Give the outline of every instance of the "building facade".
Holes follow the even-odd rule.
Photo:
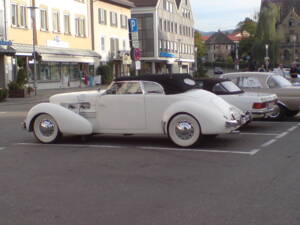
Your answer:
[[[137,19],[139,29],[138,33],[139,37],[139,42],[142,53],[142,73],[154,73],[158,74],[169,73],[188,73],[192,71],[193,64],[195,60],[194,33],[194,21],[191,6],[189,0],[133,0],[136,6],[137,7],[132,9],[132,17]]]
[[[135,7],[132,2],[124,0],[98,0],[94,1],[93,8],[93,19],[94,23],[93,30],[94,36],[93,40],[94,44],[94,48],[97,53],[101,55],[101,59],[100,64],[105,64],[109,62],[113,63],[113,70],[114,76],[129,75],[131,66],[130,51],[129,35],[128,28],[128,19],[131,18],[131,8]]]
[[[300,59],[300,0],[262,0],[262,7],[268,7],[268,3],[274,3],[279,7],[280,13],[276,26],[276,32],[279,38],[279,53],[278,62],[283,64],[288,65],[295,61],[299,63]]]
[[[225,62],[227,58],[232,56],[231,55],[232,51],[234,51],[236,43],[232,40],[226,35],[223,32],[219,31],[212,35],[205,41],[205,45],[207,54],[206,59],[207,57],[207,61],[212,63],[218,61]]]
[[[5,0],[6,6],[6,29],[7,39],[12,41],[11,48],[15,50],[15,55],[6,59],[8,75],[6,79],[5,83],[15,79],[17,75],[19,67],[26,67],[29,84],[34,81],[33,71],[33,49],[35,45],[36,55],[38,60],[37,67],[36,79],[38,83],[38,88],[50,88],[69,87],[81,85],[81,78],[86,75],[94,75],[94,63],[99,61],[100,55],[92,51],[90,16],[91,4],[90,0],[54,0],[50,1],[44,0]]]

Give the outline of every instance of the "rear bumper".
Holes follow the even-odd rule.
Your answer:
[[[268,114],[271,114],[274,110],[274,108],[272,108],[270,109],[256,110],[252,111],[253,117],[256,118],[264,118],[268,116]]]
[[[247,112],[247,113],[241,116],[239,120],[230,120],[226,121],[226,127],[229,128],[237,129],[243,125],[251,121],[252,120],[252,116],[251,113]]]

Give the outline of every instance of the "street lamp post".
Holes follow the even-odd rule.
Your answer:
[[[239,71],[239,55],[238,48],[239,50],[239,45],[237,42],[235,45],[235,57],[236,71]]]
[[[265,45],[266,51],[266,55],[265,59],[266,67],[266,71],[268,71],[269,63],[269,55],[268,51],[269,49],[269,45],[267,44]]]
[[[298,37],[294,34],[291,35],[291,40],[293,43],[293,61],[294,63],[296,59],[295,54],[296,42],[297,38]]]
[[[35,10],[39,7],[35,7],[33,3],[31,7],[27,7],[29,8],[31,12],[32,28],[33,41],[32,43],[33,53],[34,66],[33,71],[33,75],[34,85],[35,95],[37,95],[37,73],[36,56],[36,15]]]
[[[178,53],[179,57],[178,63],[179,69],[179,73],[183,72],[182,71],[181,64],[181,39],[178,39],[178,46],[179,44],[178,49],[178,51],[179,55]]]
[[[194,49],[195,51],[195,59],[194,68],[195,66],[194,72],[198,72],[198,48],[196,45]]]

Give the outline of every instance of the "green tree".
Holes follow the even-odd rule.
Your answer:
[[[196,56],[197,64],[197,70],[194,75],[196,77],[198,77],[205,76],[207,71],[206,70],[204,66],[204,64],[202,58],[204,57],[206,53],[204,41],[202,40],[202,36],[200,32],[199,31],[195,31],[194,40],[195,38],[195,47],[197,47],[197,58]]]
[[[246,32],[250,34],[250,36],[254,36],[256,32],[257,24],[257,22],[248,17],[246,18],[245,19],[245,20],[238,23],[237,28],[235,31],[238,32],[242,32],[240,33]]]

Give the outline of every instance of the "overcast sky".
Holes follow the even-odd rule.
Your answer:
[[[196,28],[202,31],[217,31],[218,29],[225,30],[230,29],[234,29],[238,23],[243,20],[247,17],[253,18],[254,14],[259,11],[260,7],[261,0],[190,0],[192,5]]]

